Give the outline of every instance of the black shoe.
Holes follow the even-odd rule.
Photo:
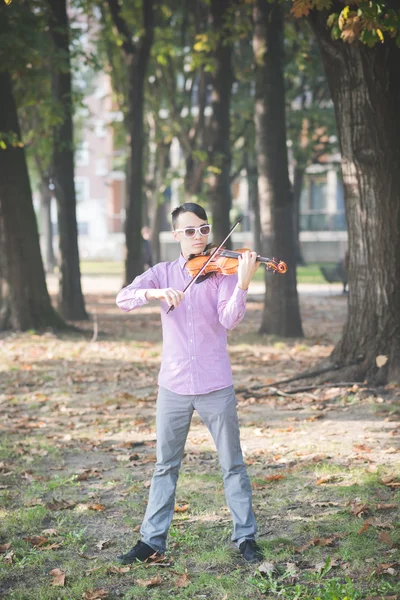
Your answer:
[[[145,543],[139,540],[137,543],[128,553],[118,556],[117,559],[121,564],[126,565],[133,563],[136,561],[144,562],[151,556],[158,553],[155,550]]]
[[[239,545],[239,550],[246,562],[253,563],[263,560],[263,554],[261,548],[259,547],[254,539],[246,539]]]

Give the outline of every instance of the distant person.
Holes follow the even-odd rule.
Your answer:
[[[153,266],[153,263],[150,230],[148,226],[144,226],[141,231],[142,239],[142,249],[144,260],[144,264],[145,268],[149,268]]]

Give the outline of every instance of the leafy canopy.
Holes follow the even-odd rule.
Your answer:
[[[341,39],[349,43],[359,40],[363,43],[371,47],[378,43],[383,43],[386,39],[395,38],[397,44],[400,48],[400,8],[393,8],[394,3],[390,0],[354,0],[350,2],[340,2],[336,0],[293,0],[292,13],[297,17],[307,16],[313,9],[330,11],[327,23],[331,30],[333,39]]]

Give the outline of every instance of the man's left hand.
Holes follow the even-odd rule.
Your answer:
[[[238,258],[239,263],[238,268],[238,284],[239,288],[246,290],[248,289],[251,280],[258,268],[260,263],[256,261],[257,256],[257,252],[244,251]]]

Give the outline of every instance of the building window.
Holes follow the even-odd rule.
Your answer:
[[[106,136],[106,125],[104,120],[97,120],[95,126],[95,132],[96,136],[101,138]]]
[[[76,199],[77,203],[83,203],[89,199],[89,179],[86,177],[75,177],[75,187]]]
[[[89,152],[89,145],[87,141],[82,141],[78,147],[77,148],[75,154],[75,159],[76,165],[77,167],[84,166],[88,166],[89,164],[90,159]]]
[[[106,176],[108,173],[107,162],[107,158],[103,157],[96,160],[96,164],[95,173],[98,176]]]

